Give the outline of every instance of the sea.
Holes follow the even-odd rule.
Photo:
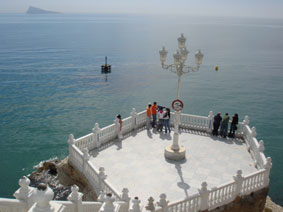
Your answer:
[[[68,155],[68,136],[72,133],[77,138],[90,133],[96,121],[102,127],[112,124],[116,114],[121,114],[123,118],[128,116],[133,107],[138,111],[144,110],[149,102],[157,101],[159,105],[171,107],[171,102],[177,98],[177,74],[161,68],[159,51],[163,45],[168,51],[167,65],[173,63],[173,55],[178,47],[177,39],[182,32],[187,39],[186,45],[190,51],[186,65],[195,66],[194,53],[199,49],[204,53],[203,63],[198,72],[184,74],[181,79],[181,99],[184,103],[183,113],[207,116],[209,111],[227,113],[232,117],[237,112],[241,121],[247,114],[250,119],[250,126],[255,126],[257,130],[257,140],[264,140],[266,156],[271,157],[273,165],[271,172],[269,196],[278,204],[283,205],[283,139],[283,20],[251,18],[149,15],[119,14],[51,14],[39,15],[17,14],[0,14],[0,188],[0,197],[11,198],[14,192],[19,188],[18,181],[22,176],[31,173],[36,165],[43,161],[54,158],[63,159]],[[111,74],[102,74],[100,66],[105,63],[105,55],[112,66]],[[215,71],[217,65],[219,70]]]

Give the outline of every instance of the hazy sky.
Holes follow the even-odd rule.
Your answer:
[[[43,9],[57,11],[67,13],[129,13],[152,14],[178,14],[182,15],[186,14],[191,15],[222,16],[260,17],[271,18],[283,18],[283,0],[0,0],[0,13],[21,13],[26,11],[29,6],[39,7]]]

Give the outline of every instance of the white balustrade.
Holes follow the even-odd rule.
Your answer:
[[[168,212],[198,212],[200,208],[200,196],[199,194],[195,194],[185,199],[180,201],[174,202],[168,205]]]
[[[91,133],[87,135],[75,140],[75,145],[80,149],[86,148],[86,147],[88,148],[93,145],[95,144],[96,140],[96,139],[93,134],[94,133]]]
[[[236,188],[236,184],[235,182],[231,182],[224,185],[211,189],[210,193],[209,191],[209,195],[208,202],[209,210],[215,209],[217,207],[228,203],[233,201],[236,196],[236,191],[235,193]]]
[[[22,200],[13,199],[1,198],[0,199],[0,211],[7,212],[16,212],[14,211],[21,212],[25,212],[27,211],[26,207],[26,203]]]
[[[256,135],[255,129],[254,127],[252,131],[248,125],[244,125],[244,138],[248,147],[248,149],[250,152],[252,156],[255,161],[256,166],[259,168],[264,168],[264,164],[266,163],[266,158],[262,151],[262,145],[261,143],[261,147],[254,135]]]
[[[206,131],[208,127],[208,117],[198,116],[186,114],[181,114],[181,125],[179,125],[183,128],[187,128],[197,130]]]
[[[146,123],[146,111],[145,110],[143,111],[138,113],[136,119],[136,123],[137,127],[143,127]]]
[[[82,202],[82,212],[98,212],[102,205],[102,203],[96,202],[84,202],[86,201]]]
[[[122,120],[122,124],[123,122],[122,127],[122,133],[124,134],[128,133],[133,130],[132,117],[128,117]]]
[[[112,124],[106,127],[102,128],[99,134],[99,140],[101,144],[107,143],[108,142],[115,138],[116,138],[117,135],[116,128],[115,124]]]
[[[261,170],[243,177],[239,170],[233,181],[209,190],[207,188],[207,184],[203,184],[199,194],[194,195],[182,200],[171,203],[161,209],[156,207],[156,211],[161,211],[180,212],[184,211],[189,212],[195,212],[199,210],[210,210],[233,201],[237,195],[244,195],[256,191],[269,185],[269,174],[271,166],[272,166],[271,159],[266,160],[264,153],[264,146],[263,141],[259,143],[255,137],[256,134],[255,127],[252,131],[248,125],[249,121],[246,115],[244,122],[239,122],[237,126],[236,137],[243,137],[253,158],[257,166]],[[78,139],[74,141],[75,144],[70,145],[70,150],[69,157],[75,167],[81,171],[98,194],[101,189],[106,193],[111,193],[116,200],[122,200],[122,196],[115,189],[111,183],[105,179],[100,179],[99,172],[89,160],[86,160],[86,167],[82,170],[84,158],[83,156],[82,149],[85,148],[91,149],[97,147],[95,143],[98,139],[103,144],[117,137],[117,133],[115,124],[111,125],[98,130],[96,136],[93,136],[93,133]],[[204,131],[210,129],[209,125],[212,117],[211,114],[207,117],[190,115],[186,114],[181,114],[181,126],[185,128]],[[138,127],[143,127],[146,122],[146,112],[142,110],[142,112],[135,114],[135,125],[133,122],[133,116],[123,119],[123,133],[127,133],[134,129],[134,125]],[[171,124],[173,124],[174,117],[174,113],[171,113]],[[136,208],[139,200],[133,199]],[[156,205],[160,205],[158,201]],[[133,209],[138,211],[138,208]]]
[[[79,148],[74,144],[69,148],[69,159],[74,166],[80,171],[83,172],[83,154]]]
[[[264,169],[262,169],[254,173],[248,175],[244,177],[244,179],[242,185],[241,193],[242,195],[249,194],[252,192],[256,191],[266,186],[265,183],[265,176],[266,170]]]

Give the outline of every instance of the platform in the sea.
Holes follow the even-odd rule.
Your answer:
[[[254,161],[247,149],[246,143],[241,139],[236,139],[216,137],[204,132],[189,130],[182,130],[179,139],[181,145],[185,146],[186,150],[186,160],[179,162],[167,161],[164,156],[164,149],[167,145],[172,144],[173,132],[170,134],[160,133],[155,130],[148,131],[144,128],[129,133],[121,142],[117,139],[112,141],[105,146],[95,149],[90,152],[91,157],[90,160],[96,167],[104,167],[106,172],[108,181],[119,191],[126,187],[130,192],[130,196],[138,196],[144,204],[151,195],[156,201],[161,193],[166,193],[167,197],[170,201],[180,200],[197,193],[201,186],[201,182],[207,181],[209,189],[231,181],[236,174],[237,170],[241,169],[244,175],[258,171],[255,167]]]

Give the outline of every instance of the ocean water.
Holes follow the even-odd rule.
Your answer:
[[[283,164],[282,160],[283,144],[283,92],[283,20],[201,17],[140,16],[132,15],[79,15],[63,14],[49,15],[1,14],[0,19],[0,183],[0,197],[12,197],[13,192],[18,188],[17,182],[20,177],[31,173],[33,167],[41,161],[54,157],[63,158],[68,154],[67,143],[68,136],[71,132],[77,138],[90,132],[95,122],[99,123],[101,127],[111,124],[116,114],[120,113],[124,117],[128,116],[133,106],[139,111],[144,110],[148,102],[157,101],[160,105],[169,106],[176,97],[177,81],[176,75],[161,68],[158,51],[164,44],[168,51],[168,63],[173,63],[172,56],[177,47],[177,37],[183,32],[187,38],[187,46],[190,52],[188,63],[193,65],[195,51],[200,48],[205,56],[199,72],[183,75],[181,86],[181,98],[184,103],[184,112],[206,116],[210,110],[230,114],[238,113],[241,120],[249,114],[251,125],[257,127],[257,140],[264,140],[266,155],[272,157],[273,167],[271,172],[270,195],[275,202],[283,205]],[[100,67],[106,55],[112,67],[112,73],[108,75],[101,74]],[[214,71],[216,65],[219,65],[219,72]]]

